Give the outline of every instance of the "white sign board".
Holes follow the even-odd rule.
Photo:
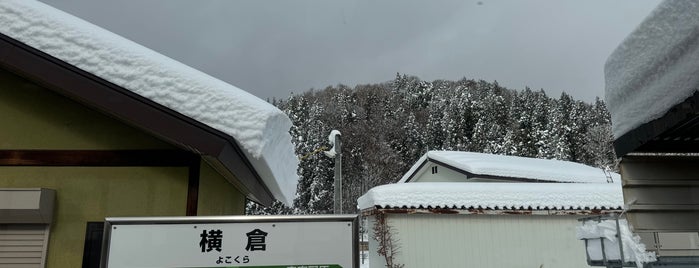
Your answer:
[[[357,216],[345,216],[229,217],[187,217],[165,218],[108,218],[105,225],[105,238],[107,242],[103,254],[103,266],[108,268],[137,267],[169,268],[178,267],[213,267],[318,268],[358,268],[357,238],[358,234]]]

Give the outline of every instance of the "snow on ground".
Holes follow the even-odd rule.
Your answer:
[[[425,208],[429,207],[452,208],[511,209],[524,209],[531,208],[536,210],[547,209],[620,209],[624,206],[621,185],[617,183],[477,183],[449,183],[445,182],[431,183],[421,183],[405,183],[391,184],[374,187],[358,199],[358,209],[369,209],[378,206],[384,208],[406,207],[411,208]]]
[[[613,136],[617,138],[643,124],[663,116],[670,108],[686,99],[696,92],[699,84],[699,43],[699,1],[664,1],[623,41],[609,57],[605,66],[606,100],[612,119]]]
[[[370,267],[369,260],[369,252],[367,251],[360,251],[360,261],[359,259],[360,266],[358,267],[363,268],[368,268]]]
[[[606,256],[607,260],[621,260],[621,253],[617,236],[617,230],[616,221],[612,220],[606,220],[599,222],[595,220],[591,220],[576,228],[578,239],[588,239],[587,249],[590,259],[595,260],[602,260]],[[624,256],[624,262],[635,262],[638,268],[642,268],[644,263],[653,262],[657,260],[654,252],[647,252],[644,244],[640,242],[640,237],[632,233],[626,219],[619,219],[619,232],[621,235],[621,240]],[[604,256],[603,254],[602,243],[604,243]]]
[[[418,161],[403,177],[399,182],[405,182],[413,173],[417,172],[422,163],[431,159],[451,166],[473,174],[521,178],[555,182],[572,182],[603,183],[607,183],[607,177],[604,170],[573,162],[522,157],[497,155],[481,153],[453,151],[429,151],[422,157]],[[620,182],[620,175],[615,173],[611,173],[612,178],[614,182]]]
[[[288,131],[291,125],[289,118],[277,108],[242,90],[99,27],[37,1],[25,0],[0,0],[0,32],[10,37],[122,87],[221,131],[235,138],[276,198],[289,204],[294,196],[298,179],[296,169],[298,164]]]

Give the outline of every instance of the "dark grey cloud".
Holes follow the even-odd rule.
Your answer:
[[[459,79],[463,77],[499,82],[503,86],[520,89],[526,86],[536,89],[543,88],[553,97],[565,91],[578,98],[589,101],[603,94],[603,65],[608,55],[659,2],[659,0],[609,1],[546,0],[512,1],[496,0],[466,1],[370,0],[348,1],[333,0],[315,1],[202,0],[198,1],[180,0],[140,1],[42,0],[49,4],[100,26],[264,98],[285,98],[291,91],[298,92],[340,83],[349,85],[387,81],[393,79],[396,72],[416,75],[424,79]]]

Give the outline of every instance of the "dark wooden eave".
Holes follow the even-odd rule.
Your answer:
[[[246,194],[251,199],[266,205],[271,204],[273,196],[236,142],[231,136],[121,87],[0,33],[0,66],[38,84],[144,131],[179,147],[203,156],[233,184]]]
[[[631,152],[654,153],[695,153],[699,152],[699,91],[697,91],[684,101],[674,106],[662,117],[642,125],[626,133],[614,141],[615,152],[618,157],[624,156]]]
[[[0,166],[8,166],[12,167],[27,166],[52,167],[131,167],[138,166],[155,167],[186,167],[188,171],[188,185],[186,205],[186,216],[197,216],[200,174],[201,157],[197,154],[182,150],[36,150],[6,150],[0,149]]]
[[[112,167],[131,166],[151,166],[174,167],[192,166],[194,164],[199,165],[199,156],[186,151],[178,150],[8,150],[0,149],[0,166],[55,166],[62,167],[69,166],[92,167],[103,167],[108,166]]]

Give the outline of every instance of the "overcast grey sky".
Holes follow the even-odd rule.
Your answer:
[[[613,50],[657,4],[660,0],[589,1],[567,0],[461,0],[457,1],[377,0],[342,1],[338,0],[269,1],[249,0],[153,0],[147,1],[41,0],[46,3],[112,31],[263,98],[286,98],[292,91],[296,93],[342,83],[348,85],[389,81],[398,72],[418,76],[425,80],[443,79],[456,80],[464,77],[498,82],[507,88],[522,89],[526,86],[535,89],[544,88],[550,96],[557,97],[564,90],[580,100],[591,101],[597,96],[602,97],[604,88],[603,66],[607,57]]]

